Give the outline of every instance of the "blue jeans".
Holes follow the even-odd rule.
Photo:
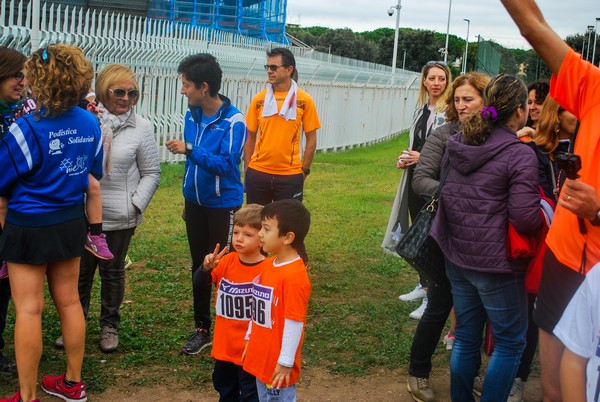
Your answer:
[[[256,382],[259,398],[260,402],[296,402],[296,384],[290,386],[277,389],[270,388],[268,389],[265,383],[257,379]]]
[[[490,320],[495,347],[487,368],[483,390],[480,401],[506,401],[515,377],[525,345],[525,335],[527,328],[527,298],[524,286],[524,277],[507,274],[486,273],[464,269],[446,260],[446,272],[451,284],[456,316],[456,339],[453,346],[450,365],[451,369],[451,400],[459,402],[475,401],[472,392],[473,381],[476,374],[482,341],[483,330],[486,319]]]

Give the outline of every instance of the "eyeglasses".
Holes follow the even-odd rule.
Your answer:
[[[431,67],[429,66],[433,66],[437,64],[438,64],[444,67],[447,67],[447,64],[443,61],[428,61],[426,64],[426,66]]]
[[[114,89],[114,90],[109,88],[109,92],[110,90],[116,98],[123,98],[127,95],[130,99],[137,99],[139,95],[139,91],[135,89],[128,90],[122,89]]]
[[[264,65],[265,70],[275,71],[280,67],[289,67],[285,65],[278,65],[272,64],[270,65]]]
[[[13,75],[13,77],[16,81],[18,83],[22,83],[25,78],[25,76],[23,72],[19,71]]]

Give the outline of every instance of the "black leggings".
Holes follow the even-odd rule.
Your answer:
[[[186,228],[192,263],[192,278],[195,271],[202,266],[205,255],[213,251],[218,242],[223,249],[226,245],[231,251],[231,240],[233,229],[233,221],[234,213],[240,208],[207,208],[186,200],[185,205],[185,216]],[[193,284],[193,297],[194,317],[196,328],[202,328],[209,331],[212,323],[210,309],[210,304],[212,288],[210,283],[204,284]]]

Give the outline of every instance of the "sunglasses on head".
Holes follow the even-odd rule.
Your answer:
[[[123,98],[127,95],[129,99],[137,99],[139,95],[139,91],[136,89],[127,90],[123,89],[109,89],[110,93],[111,91],[115,97],[119,98]]]
[[[447,64],[443,61],[428,61],[426,64],[427,67],[433,66],[437,64],[442,66],[447,67]]]
[[[264,65],[265,70],[269,71],[267,70],[275,71],[280,67],[288,67],[285,65],[278,65],[272,64],[270,65]]]
[[[22,83],[25,78],[25,76],[23,72],[19,71],[13,75],[13,77],[17,82],[18,83]]]

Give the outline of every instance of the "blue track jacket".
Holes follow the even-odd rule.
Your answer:
[[[84,194],[88,185],[88,173],[99,179],[102,175],[102,161],[103,155],[100,126],[97,119],[93,114],[78,107],[73,107],[62,115],[54,118],[40,117],[37,122],[33,114],[27,115],[18,119],[11,125],[8,133],[0,142],[0,194],[9,195],[7,221],[22,226],[44,226],[63,222],[83,216],[84,212]]]
[[[240,164],[247,135],[247,130],[244,117],[240,111],[231,105],[230,99],[219,95],[223,102],[213,120],[201,131],[202,109],[192,106],[185,115],[184,134],[185,142],[193,143],[193,150],[186,160],[185,173],[183,183],[183,195],[186,200],[208,208],[233,208],[243,205],[243,186],[241,181]]]

